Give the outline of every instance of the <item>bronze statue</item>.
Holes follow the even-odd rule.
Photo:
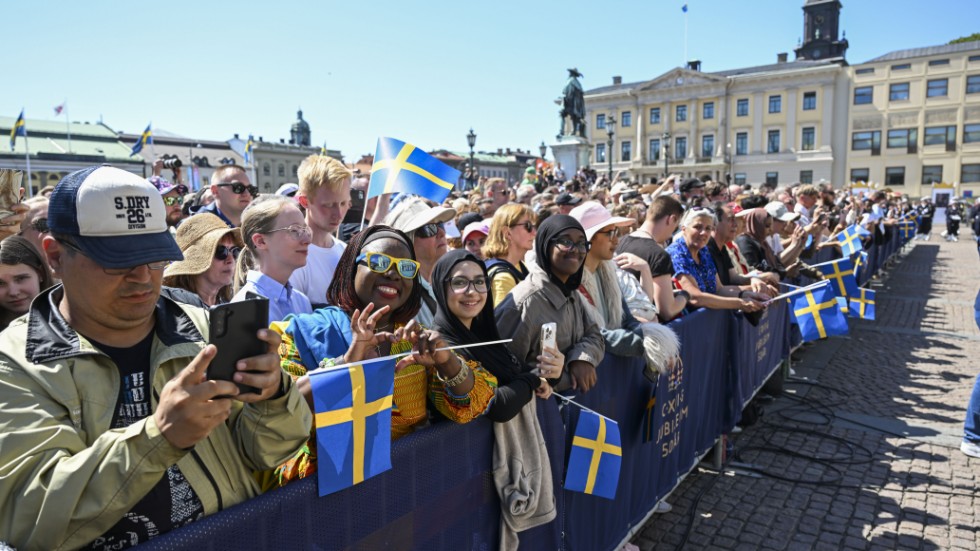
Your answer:
[[[571,119],[571,130],[567,135],[585,137],[585,117],[584,94],[583,90],[578,78],[584,76],[575,68],[567,69],[569,77],[567,82],[563,90],[563,95],[561,101],[562,108],[560,112],[561,122],[558,138],[560,140],[563,135],[566,135],[565,118],[568,117]]]

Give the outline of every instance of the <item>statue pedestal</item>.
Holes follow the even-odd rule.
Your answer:
[[[581,167],[589,166],[591,147],[586,139],[576,136],[562,136],[558,141],[550,146],[555,160],[561,166],[567,180],[571,180]]]

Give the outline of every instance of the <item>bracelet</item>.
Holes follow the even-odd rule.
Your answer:
[[[461,368],[457,374],[451,378],[447,378],[441,375],[437,369],[436,372],[436,377],[448,388],[454,387],[464,382],[469,375],[470,369],[466,363],[462,361],[460,361]]]
[[[690,302],[691,301],[691,297],[690,293],[685,290],[678,290],[676,294],[685,298],[686,302]]]

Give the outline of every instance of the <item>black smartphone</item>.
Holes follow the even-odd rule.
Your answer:
[[[233,377],[237,370],[235,364],[242,359],[263,354],[267,352],[267,343],[258,339],[257,333],[260,329],[268,327],[269,307],[269,300],[261,297],[215,306],[209,313],[209,343],[217,346],[217,353],[207,369],[207,379],[212,380],[220,380],[233,381]],[[238,384],[241,393],[258,393],[258,389],[247,385]]]
[[[350,194],[351,204],[350,208],[344,218],[343,223],[360,223],[365,206],[365,199],[366,195],[364,190],[351,189]]]

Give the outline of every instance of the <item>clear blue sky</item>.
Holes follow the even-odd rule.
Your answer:
[[[628,81],[649,79],[684,63],[684,0],[569,0],[564,2],[432,0],[417,2],[372,1],[186,2],[54,2],[38,0],[0,3],[5,48],[0,85],[0,113],[14,117],[23,106],[28,117],[55,120],[53,107],[67,98],[72,121],[103,120],[114,129],[139,133],[150,120],[156,128],[203,139],[228,139],[235,133],[261,135],[267,140],[286,138],[299,106],[312,127],[314,143],[341,150],[349,162],[374,150],[377,136],[394,136],[423,148],[467,149],[465,135],[471,126],[476,131],[478,151],[507,147],[537,150],[540,141],[553,141],[558,125],[556,98],[561,92],[568,67],[579,67],[586,89],[609,84],[614,74]],[[689,0],[689,57],[702,59],[705,72],[774,62],[777,52],[791,52],[803,32],[802,0]],[[842,26],[851,45],[846,58],[856,64],[896,49],[934,45],[980,31],[980,0],[843,0]]]

